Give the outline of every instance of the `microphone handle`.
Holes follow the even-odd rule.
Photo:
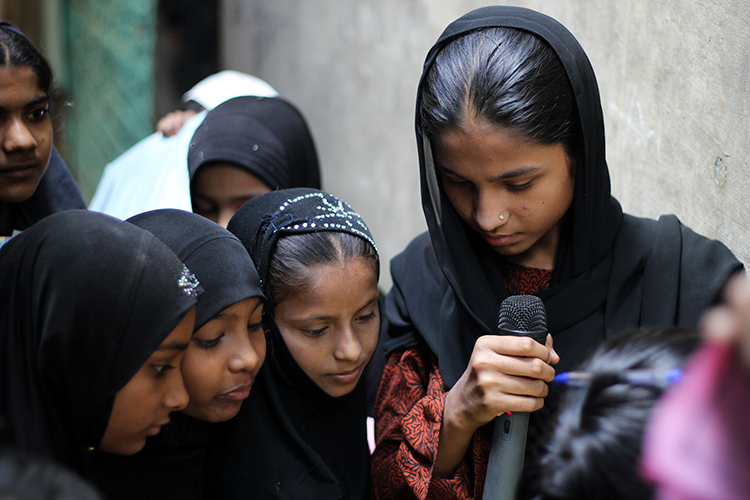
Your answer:
[[[492,440],[483,495],[483,500],[515,500],[519,482],[523,471],[529,416],[527,412],[514,412],[503,414],[495,418],[494,423]],[[546,332],[502,332],[506,334],[532,337],[539,343],[544,344],[546,340]]]
[[[486,479],[483,496],[484,500],[515,500],[518,484],[523,470],[529,414],[524,412],[515,412],[511,414],[506,413],[495,418],[494,425],[491,450],[488,462]]]

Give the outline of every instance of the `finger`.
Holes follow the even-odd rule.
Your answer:
[[[529,357],[534,357],[546,362],[549,357],[549,352],[548,348],[529,337],[523,337],[496,335],[486,335],[479,338],[475,344],[475,348],[485,349],[490,350],[496,353],[510,356]]]
[[[700,327],[704,338],[714,342],[727,343],[733,342],[739,337],[739,327],[736,316],[727,306],[721,306],[708,311],[702,318]]]
[[[478,379],[486,375],[491,382],[496,374],[502,374],[529,379],[537,379],[549,382],[554,378],[555,374],[554,368],[539,358],[532,357],[504,355],[488,350],[475,352],[470,360],[470,368]]]
[[[553,345],[553,339],[551,334],[548,334],[546,340],[546,344],[545,344],[549,351],[549,356],[547,360],[547,364],[553,365],[559,363],[560,359],[559,355],[555,352]]]

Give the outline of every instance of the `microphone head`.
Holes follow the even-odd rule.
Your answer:
[[[498,333],[507,335],[526,336],[531,336],[541,343],[545,342],[547,333],[546,310],[542,301],[539,297],[532,295],[514,295],[505,299],[500,306],[498,322]]]

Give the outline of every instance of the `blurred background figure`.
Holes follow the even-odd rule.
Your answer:
[[[726,304],[707,313],[701,326],[705,342],[686,368],[683,380],[659,402],[646,433],[643,467],[647,476],[655,483],[659,500],[740,500],[750,498],[750,432],[747,425],[747,417],[750,412],[750,281],[743,275],[730,284],[725,295]]]
[[[123,219],[148,211],[161,208],[174,208],[191,211],[190,188],[190,177],[188,173],[187,159],[190,142],[195,131],[205,118],[207,111],[227,100],[239,96],[259,96],[272,97],[279,94],[267,83],[253,76],[227,70],[210,76],[196,85],[182,96],[187,110],[170,113],[164,125],[172,135],[168,137],[161,132],[154,132],[107,165],[89,208]]]
[[[102,500],[102,498],[92,486],[74,473],[51,461],[33,458],[8,451],[0,452],[0,500]]]

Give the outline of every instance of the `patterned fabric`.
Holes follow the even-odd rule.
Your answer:
[[[496,265],[505,285],[512,294],[532,294],[549,288],[552,276],[552,270],[540,269],[527,267],[505,261],[497,258]]]
[[[436,500],[481,499],[491,444],[492,423],[478,429],[464,458],[451,478],[433,477],[432,471],[437,452],[439,434],[448,389],[443,380],[435,357],[425,345],[392,353],[388,358],[375,406],[376,432],[376,449],[372,457],[373,499],[394,500],[403,499]],[[509,264],[509,279],[513,280],[516,293],[531,294],[549,286],[552,271]]]

